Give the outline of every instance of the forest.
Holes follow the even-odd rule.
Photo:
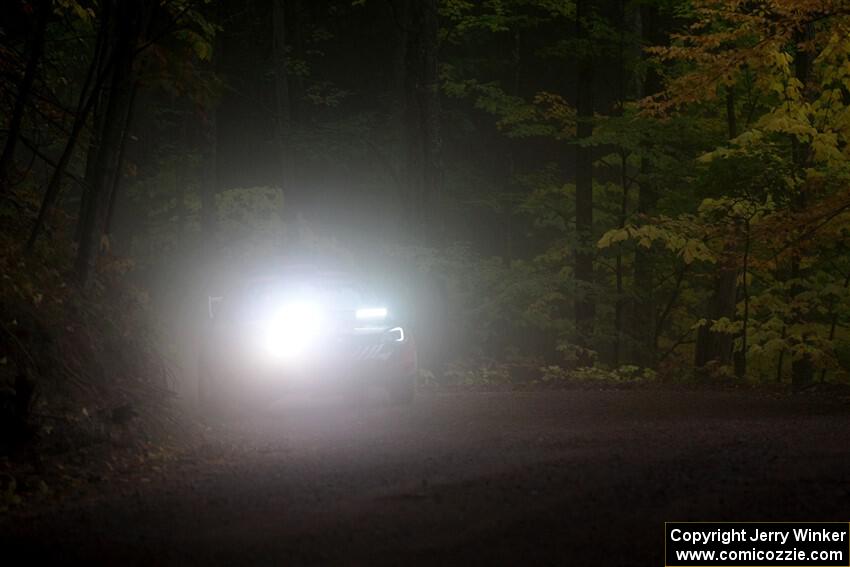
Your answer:
[[[60,565],[448,565],[493,564],[659,565],[690,544],[669,531],[781,530],[743,521],[833,521],[836,537],[849,537],[850,315],[850,0],[0,0],[0,562]],[[806,540],[792,551],[834,553],[832,565],[847,565],[847,547]],[[784,533],[805,533],[805,524],[786,524]]]
[[[543,383],[570,380],[703,382],[741,385],[782,384],[798,389],[846,381],[850,355],[849,320],[850,152],[850,6],[840,0],[288,0],[9,0],[0,7],[2,281],[0,287],[4,424],[26,429],[35,403],[66,405],[99,398],[104,408],[151,396],[167,399],[194,370],[193,335],[204,325],[206,302],[223,276],[273,262],[316,261],[369,270],[407,306],[422,349],[421,382],[441,384]]]

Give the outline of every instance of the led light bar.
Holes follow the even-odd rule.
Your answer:
[[[386,308],[382,307],[377,308],[365,308],[357,309],[355,314],[357,319],[363,320],[366,319],[382,319],[386,318],[388,312]]]

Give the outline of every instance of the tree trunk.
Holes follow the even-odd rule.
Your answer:
[[[744,250],[742,266],[742,276],[741,291],[743,298],[742,328],[740,336],[741,344],[740,348],[734,353],[734,362],[735,376],[740,379],[746,378],[747,368],[748,334],[749,320],[749,305],[750,301],[748,280],[749,264],[749,259],[751,243],[751,232],[750,219],[746,219],[744,226],[745,234]]]
[[[99,92],[92,112],[93,116],[91,131],[86,158],[83,189],[80,198],[79,212],[85,210],[86,204],[89,194],[89,189],[94,183],[96,172],[97,158],[99,151],[102,138],[103,124],[103,113],[105,105],[100,102],[105,96]],[[75,242],[79,243],[82,233],[82,215],[78,215],[75,233]]]
[[[386,216],[387,229],[392,240],[405,238],[411,222],[413,208],[409,166],[410,149],[408,94],[407,52],[409,41],[409,25],[408,8],[409,0],[389,0],[387,4],[394,24],[394,47],[392,60],[393,72],[391,78],[391,100],[395,105],[393,109],[393,128],[398,141],[392,161],[398,162],[399,166],[392,169],[395,185],[393,199],[394,208],[390,208]]]
[[[442,236],[442,222],[437,214],[442,182],[442,170],[440,160],[441,141],[439,127],[439,96],[437,70],[437,49],[438,15],[437,0],[406,0],[400,11],[404,14],[404,94],[405,178],[409,195],[405,213],[407,218],[407,242],[416,241],[426,244],[437,244]],[[432,275],[423,279],[418,294],[419,304],[417,321],[419,348],[423,365],[433,369],[437,375],[441,375],[448,342],[447,310],[445,282],[438,276]]]
[[[579,62],[576,98],[577,122],[577,142],[575,151],[576,169],[575,181],[576,201],[576,226],[577,242],[575,256],[576,299],[574,305],[574,312],[577,344],[585,349],[591,348],[595,313],[593,273],[594,250],[593,233],[593,148],[582,144],[593,134],[593,61],[590,55],[585,54]],[[589,17],[588,1],[582,0],[576,3],[577,36],[585,47],[589,42],[584,19]],[[587,365],[592,361],[586,356],[582,356],[578,362],[582,365]]]
[[[216,237],[217,212],[216,197],[219,188],[218,183],[218,148],[217,109],[208,109],[203,118],[204,132],[202,158],[202,172],[200,194],[201,205],[200,216],[200,225],[203,238],[203,250],[205,261],[210,259]]]
[[[839,320],[839,314],[836,309],[836,301],[833,302],[830,308],[830,328],[828,336],[828,339],[831,343],[835,338]],[[846,290],[850,285],[850,272],[845,277],[843,283],[843,288]],[[826,367],[821,370],[819,381],[821,382],[825,382],[827,371]]]
[[[213,248],[212,244],[216,237],[216,219],[217,215],[216,198],[218,191],[217,126],[216,111],[211,109],[205,120],[204,150],[202,160],[201,200],[200,223],[203,237],[204,255],[208,260]]]
[[[101,91],[115,64],[115,52],[110,52],[107,38],[112,21],[113,6],[111,2],[103,2],[100,12],[100,22],[93,57],[80,93],[71,131],[48,183],[37,217],[26,244],[26,250],[32,250],[46,219],[60,192],[62,180],[90,112],[101,96]],[[90,188],[86,188],[87,194]]]
[[[625,302],[623,254],[623,245],[619,242],[616,257],[616,296],[614,320],[615,332],[613,354],[613,362],[615,367],[620,367],[624,333],[626,303]],[[628,160],[625,150],[621,149],[621,194],[620,213],[618,221],[618,228],[624,229],[628,212],[629,184],[627,177]]]
[[[697,369],[704,368],[709,362],[714,361],[722,365],[728,365],[731,361],[733,338],[731,334],[714,332],[710,330],[711,322],[724,317],[728,317],[735,312],[737,277],[737,270],[733,262],[726,260],[719,267],[719,271],[714,280],[712,295],[708,303],[708,317],[709,323],[698,329],[694,364]]]
[[[654,330],[656,329],[656,305],[654,274],[654,255],[652,250],[638,245],[635,250],[634,265],[634,292],[635,297],[630,328],[632,354],[631,358],[637,365],[650,367],[655,365],[656,358]],[[657,7],[652,5],[642,5],[639,12],[640,20],[641,36],[645,45],[661,45],[666,39],[661,23]],[[648,160],[643,159],[641,163],[641,181],[639,185],[638,204],[639,216],[646,217],[654,213],[658,198],[657,189],[651,177],[652,167]],[[650,65],[647,69],[641,89],[643,97],[651,96],[661,91],[663,87],[662,78],[655,68]]]
[[[782,348],[778,354],[777,359],[776,367],[775,380],[779,384],[782,380],[784,366],[785,348]],[[784,340],[787,335],[787,326],[783,326],[781,333],[780,338]]]
[[[441,226],[437,226],[438,218],[437,212],[442,182],[442,169],[440,161],[441,142],[439,128],[439,89],[437,71],[437,0],[408,0],[405,10],[407,17],[407,44],[405,50],[405,125],[407,153],[406,168],[409,190],[411,194],[409,213],[416,238],[435,241],[441,234]]]
[[[615,261],[615,279],[616,291],[614,315],[614,335],[612,353],[612,361],[615,368],[619,367],[621,363],[623,347],[623,340],[626,332],[625,325],[626,303],[624,284],[625,269],[624,260],[624,248],[623,243],[618,243]],[[627,4],[626,0],[619,0],[619,20],[620,34],[618,44],[617,100],[615,102],[614,115],[622,116],[627,96],[626,86],[629,75],[633,74],[632,70],[626,68],[626,51],[629,46],[626,35],[629,28]],[[630,188],[628,159],[629,153],[627,149],[619,146],[618,150],[620,161],[620,206],[618,222],[618,229],[624,229],[628,215],[629,192]],[[639,47],[635,41],[631,47]]]
[[[133,64],[138,43],[146,26],[151,7],[149,0],[115,0],[115,24],[110,41],[113,47],[114,66],[108,99],[105,111],[103,137],[97,161],[95,183],[89,189],[90,194],[84,210],[80,243],[74,267],[77,281],[85,287],[90,281],[99,250],[108,212],[108,202],[118,168],[121,144],[128,123],[134,80]]]
[[[273,0],[272,18],[274,94],[275,108],[275,140],[278,164],[278,177],[282,198],[281,216],[285,222],[289,240],[297,242],[300,231],[297,225],[304,212],[301,196],[289,182],[288,140],[291,121],[291,110],[289,88],[286,66],[286,29],[287,21],[284,0]]]
[[[33,29],[28,42],[27,51],[27,59],[24,74],[19,85],[7,131],[6,143],[0,156],[0,192],[7,190],[10,183],[11,170],[14,169],[14,155],[26,107],[28,103],[38,67],[43,53],[46,29],[52,10],[52,0],[37,0],[35,4],[35,9]]]
[[[124,163],[127,142],[132,124],[135,105],[136,96],[139,86],[137,82],[131,86],[125,124],[121,137],[115,170],[111,184],[109,195],[108,206],[103,231],[111,241],[112,231],[112,223],[114,216],[115,208],[123,177]],[[186,170],[185,161],[183,159],[178,166],[181,173],[178,177],[182,178],[178,186],[178,191],[185,192],[186,180]],[[184,125],[183,139],[184,143],[188,143]]]
[[[305,20],[305,14],[301,0],[288,0],[287,5],[286,23],[289,27],[287,34],[291,46],[293,58],[302,62],[305,58],[304,34]],[[305,89],[303,75],[295,73],[288,77],[289,104],[292,124],[296,126],[304,123],[306,107],[303,103]]]
[[[209,268],[216,245],[217,233],[217,208],[216,199],[219,189],[218,152],[219,143],[218,134],[218,116],[220,101],[216,100],[213,107],[205,109],[202,113],[201,119],[203,127],[202,167],[200,193],[201,208],[200,213],[200,224],[202,236],[202,252],[205,268]],[[209,65],[210,72],[221,75],[222,69],[222,51],[225,43],[222,39],[221,33],[215,33],[212,56]],[[220,2],[213,12],[216,24],[223,22],[226,16],[226,4]]]
[[[728,333],[711,331],[710,326],[713,321],[722,318],[734,320],[736,308],[737,274],[735,243],[738,235],[738,229],[735,225],[735,238],[725,244],[722,255],[725,260],[718,264],[719,271],[714,279],[711,296],[708,302],[708,324],[700,327],[697,334],[694,363],[696,369],[701,369],[711,362],[715,362],[721,365],[728,365],[732,360],[733,336]],[[737,123],[734,93],[729,86],[726,98],[727,135],[730,140],[737,137]],[[736,373],[742,370],[742,361],[736,360]]]
[[[99,89],[92,93],[94,104],[91,112],[93,117],[90,137],[87,152],[83,188],[80,199],[79,212],[85,210],[85,202],[89,194],[89,188],[95,183],[97,160],[103,133],[103,116],[105,109],[106,94]],[[97,75],[103,74],[106,63],[106,49],[102,49],[94,53],[94,62]],[[79,213],[75,233],[75,242],[79,243],[82,233],[82,215]],[[106,12],[102,10],[101,17],[106,17]],[[108,2],[104,4],[104,9],[110,7]]]
[[[801,47],[802,43],[810,39],[813,34],[813,24],[809,23],[802,29],[795,34],[797,49],[795,60],[795,76],[802,85],[801,91],[805,97],[806,89],[811,67],[811,55]],[[814,363],[810,355],[806,354],[792,359],[792,388],[797,389],[805,387],[813,381],[814,375]],[[799,141],[795,135],[791,138],[794,164],[799,173],[799,178],[804,178],[803,170],[807,167],[810,159],[810,149],[809,145]],[[791,264],[791,277],[793,281],[800,282],[806,275],[807,270],[801,264],[802,250],[796,249],[792,251]],[[792,202],[792,209],[795,213],[804,211],[807,205],[807,198],[806,187],[801,183],[796,189]],[[799,283],[795,283],[792,287],[792,296],[796,297],[805,292],[805,287]],[[795,313],[795,324],[803,323],[803,314]],[[799,339],[805,343],[808,337],[804,336]]]

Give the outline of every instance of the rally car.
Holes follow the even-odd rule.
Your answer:
[[[393,309],[373,298],[351,274],[299,268],[286,270],[269,276],[249,278],[234,284],[225,295],[209,298],[210,323],[201,348],[199,368],[199,398],[202,409],[208,412],[241,410],[271,402],[292,391],[360,393],[370,386],[383,387],[393,403],[411,403],[414,399],[418,357],[412,337]]]

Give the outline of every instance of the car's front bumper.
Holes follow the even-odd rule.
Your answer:
[[[252,398],[270,396],[289,391],[314,391],[359,388],[368,384],[384,386],[393,380],[402,380],[417,373],[417,363],[415,347],[410,337],[403,341],[383,341],[367,336],[341,336],[319,341],[311,348],[294,356],[274,358],[248,342],[223,341],[231,348],[221,347],[214,354],[219,377],[226,382],[225,389],[236,395],[246,395]]]

